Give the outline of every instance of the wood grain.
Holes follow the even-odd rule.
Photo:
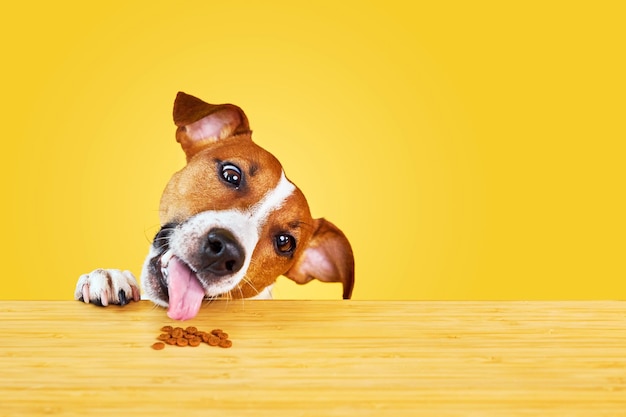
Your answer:
[[[522,416],[626,416],[626,302],[462,302],[276,301],[221,301],[205,305],[197,318],[182,324],[209,330],[218,327],[228,332],[234,344],[229,350],[214,347],[180,348],[168,346],[160,352],[150,348],[163,324],[176,324],[167,318],[164,310],[144,301],[126,306],[101,308],[76,302],[0,302],[0,416],[77,415],[206,415],[218,412],[235,416],[409,416]]]

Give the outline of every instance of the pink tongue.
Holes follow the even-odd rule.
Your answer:
[[[178,258],[174,257],[169,262],[168,268],[169,278],[168,291],[169,289],[169,299],[168,316],[175,320],[185,320],[190,319],[196,316],[200,308],[205,293],[203,288],[193,272],[183,263]]]

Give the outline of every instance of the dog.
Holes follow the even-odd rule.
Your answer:
[[[161,226],[151,245],[140,275],[144,297],[167,309],[167,315],[174,320],[187,320],[196,316],[203,301],[219,298],[271,298],[271,287],[282,274],[301,285],[315,279],[325,282],[342,282],[344,299],[350,299],[354,284],[354,257],[350,243],[342,231],[324,218],[313,219],[305,196],[286,176],[280,162],[270,153],[253,142],[247,117],[240,107],[230,104],[210,104],[180,91],[174,102],[173,114],[177,140],[186,155],[186,166],[172,176],[161,197],[159,212]],[[113,304],[122,305],[142,299],[138,283],[131,272],[114,269],[97,269],[78,278],[74,299],[103,306]]]

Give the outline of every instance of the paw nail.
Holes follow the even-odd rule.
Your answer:
[[[118,294],[120,305],[124,306],[124,305],[128,304],[128,300],[127,300],[125,292],[122,290],[120,290]]]

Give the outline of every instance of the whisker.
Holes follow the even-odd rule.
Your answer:
[[[260,292],[254,285],[250,280],[243,276],[242,281],[251,287],[257,294],[257,295],[261,293]],[[240,292],[242,292],[241,288],[239,288]],[[243,293],[242,296],[243,298]]]
[[[207,303],[210,304],[217,299],[217,296],[213,296],[215,295],[211,296],[210,296],[206,298]]]
[[[223,297],[226,303],[227,308],[232,300],[232,295],[230,291],[223,295]]]
[[[238,289],[240,293],[241,299],[241,303],[242,311],[245,307],[245,298],[243,294],[243,292],[241,286],[237,286]],[[245,277],[244,278],[245,280]]]
[[[160,224],[154,224],[154,225],[144,228],[144,238],[149,242],[151,242],[153,238],[151,237],[147,234],[149,230],[157,230],[157,232],[160,228],[161,227]],[[154,232],[153,234],[152,232],[152,236],[155,236],[156,232]]]
[[[164,249],[168,247],[168,242],[167,242],[163,244],[162,244],[155,248],[158,251],[162,251],[160,250]]]

